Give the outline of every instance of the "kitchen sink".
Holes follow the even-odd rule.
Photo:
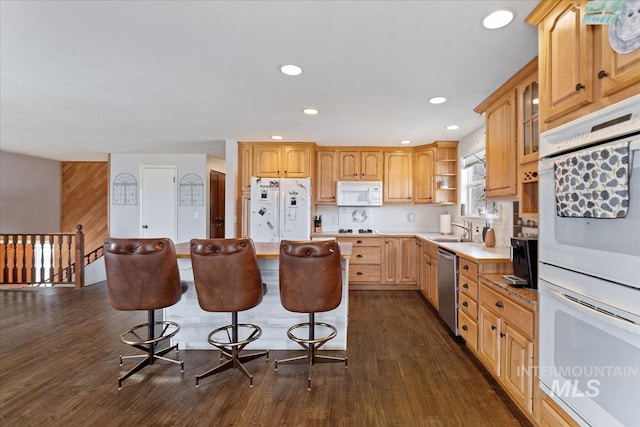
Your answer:
[[[456,237],[447,237],[441,236],[443,237],[429,237],[426,239],[436,242],[459,242],[461,241],[460,238]]]

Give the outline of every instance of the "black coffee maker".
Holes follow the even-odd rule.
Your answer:
[[[514,275],[505,277],[508,281],[512,276],[512,285],[532,288],[537,289],[537,283],[538,243],[538,239],[530,237],[513,237],[511,240],[511,257]]]

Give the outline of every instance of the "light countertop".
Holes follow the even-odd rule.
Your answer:
[[[365,233],[340,233],[334,232],[316,233],[312,234],[311,238],[336,237],[343,238],[390,237],[415,237],[439,246],[478,263],[499,262],[510,262],[509,247],[496,247],[490,248],[485,246],[484,243],[464,242],[436,242],[430,239],[442,237],[442,234],[435,232],[409,232],[387,232]]]
[[[256,242],[255,244],[256,254],[257,258],[278,258],[279,256],[280,244],[276,242],[272,243]],[[190,258],[190,242],[182,242],[175,245],[176,253],[176,258]],[[352,251],[352,243],[340,243],[340,251],[343,258],[350,258]]]

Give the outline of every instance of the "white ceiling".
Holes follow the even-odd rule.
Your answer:
[[[396,146],[405,138],[419,145],[437,140],[458,140],[483,126],[483,118],[472,111],[482,101],[537,54],[537,30],[523,21],[539,1],[430,0],[412,1],[16,1],[1,1],[0,50],[1,92],[0,150],[58,160],[107,160],[107,153],[204,153],[224,157],[224,140],[265,141],[275,134],[284,136],[284,141],[314,141],[321,145],[371,145]],[[514,22],[502,30],[486,30],[480,25],[484,16],[501,7],[515,12]],[[291,62],[303,66],[303,75],[291,78],[280,73],[279,66]],[[426,100],[439,94],[450,99],[443,105],[431,105]],[[305,116],[300,110],[311,105],[321,110],[318,116]],[[459,124],[459,131],[444,130],[449,124]]]

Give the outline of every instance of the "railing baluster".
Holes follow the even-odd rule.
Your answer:
[[[34,283],[36,279],[36,235],[31,234],[30,238],[31,244],[32,245],[31,264],[31,282]]]
[[[41,283],[45,281],[44,254],[44,249],[45,237],[44,235],[40,235],[40,259],[40,275],[39,280]]]
[[[23,250],[22,255],[21,277],[21,282],[24,283],[28,283],[29,279],[27,276],[27,268],[26,264],[27,256],[27,242],[26,235],[23,234],[21,237],[22,247]]]
[[[3,253],[3,283],[5,283],[9,282],[9,278],[8,255],[8,243],[6,238],[4,238],[2,243],[4,248]]]
[[[12,280],[15,282],[20,283],[18,282],[17,281],[18,276],[17,263],[17,235],[12,235],[13,250],[12,273]]]
[[[72,283],[72,270],[73,266],[72,257],[72,236],[68,234],[67,239],[67,257],[66,276],[64,281],[67,283]]]

